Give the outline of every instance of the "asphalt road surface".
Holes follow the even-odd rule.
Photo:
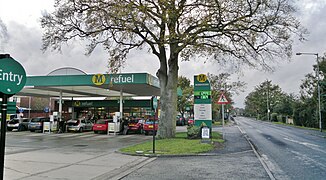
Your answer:
[[[255,146],[268,168],[276,179],[326,179],[326,142],[325,133],[318,132],[318,131],[302,129],[293,127],[274,124],[268,122],[264,122],[242,117],[237,117],[236,121],[245,134],[246,133],[250,140]]]

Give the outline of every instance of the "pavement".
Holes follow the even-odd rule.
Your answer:
[[[116,151],[101,153],[94,151],[85,151],[80,147],[75,147],[75,153],[68,152],[63,149],[41,149],[36,151],[23,149],[23,153],[10,153],[18,150],[13,149],[6,149],[5,170],[5,180],[39,180],[43,179],[56,180],[86,180],[90,179],[95,180],[118,179],[134,180],[167,179],[265,179],[271,179],[268,173],[258,155],[242,133],[236,124],[234,124],[227,127],[213,129],[220,132],[224,131],[224,136],[226,141],[223,149],[219,148],[207,153],[194,156],[183,156],[155,157],[133,156],[121,154]]]
[[[157,179],[161,180],[184,179],[210,179],[214,180],[219,179],[274,179],[260,158],[259,155],[247,139],[245,134],[243,134],[236,124],[232,124],[222,129],[221,127],[212,129],[215,131],[224,132],[225,143],[224,144],[224,148],[217,148],[210,152],[193,156],[163,156],[159,157],[138,169],[125,176],[124,176],[119,179],[128,180],[146,180]]]

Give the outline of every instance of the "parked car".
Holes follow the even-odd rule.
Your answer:
[[[144,121],[143,119],[133,119],[129,121],[128,124],[128,128],[127,135],[130,131],[131,132],[141,133],[143,129],[143,125]]]
[[[154,125],[154,121],[152,120],[146,120],[144,124],[143,125],[143,130],[145,134],[146,135],[147,135],[152,132],[153,132],[153,128],[155,128],[155,133],[157,132],[158,128],[158,121],[156,120]]]
[[[7,130],[10,131],[14,130],[15,129],[19,131],[21,131],[28,130],[28,126],[30,119],[26,118],[13,118],[15,119],[11,119],[7,124]]]
[[[194,119],[189,117],[187,121],[188,125],[193,125],[194,123]]]
[[[109,120],[105,119],[99,119],[98,121],[97,119],[93,125],[93,128],[92,128],[94,132],[94,133],[98,133],[101,132],[106,133],[108,130],[108,124]]]
[[[29,123],[28,126],[28,130],[30,130],[32,132],[37,131],[35,130],[39,130],[42,131],[43,129],[43,123],[46,122],[50,122],[50,118],[42,117],[35,117],[37,118],[32,118]]]
[[[1,125],[2,119],[0,117],[0,131],[1,129]]]
[[[181,116],[177,116],[176,119],[176,125],[178,126],[182,126],[186,124],[186,122],[185,118]]]
[[[81,132],[86,131],[92,131],[93,125],[93,123],[89,120],[81,119],[77,119],[79,120],[68,120],[67,123],[67,131]]]

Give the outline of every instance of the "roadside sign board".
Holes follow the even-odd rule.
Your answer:
[[[50,128],[50,124],[51,126],[50,122],[43,122],[43,133],[48,132],[50,133],[51,129]]]
[[[194,116],[195,124],[196,126],[200,126],[203,122],[209,127],[213,126],[212,125],[212,113],[211,96],[211,92],[210,83],[206,75],[204,74],[194,75]]]
[[[5,120],[7,117],[8,97],[9,97],[15,94],[21,90],[25,86],[26,80],[26,73],[22,65],[16,61],[12,58],[11,58],[9,54],[0,54],[0,96],[2,100],[1,105],[1,119]],[[0,144],[0,179],[3,179],[4,171],[5,142],[6,130],[6,123],[1,123]]]
[[[49,107],[45,107],[44,110],[45,113],[49,113],[50,110]]]
[[[8,57],[10,58],[6,58],[0,59],[0,92],[10,95],[16,94],[18,92],[25,86],[26,80],[26,73],[22,65],[18,62],[12,58]]]
[[[8,101],[7,104],[7,113],[10,117],[11,114],[16,114],[16,102],[14,102]],[[2,104],[2,101],[0,101],[0,104]]]
[[[179,86],[177,89],[177,94],[178,96],[182,96],[183,94],[183,92],[181,88]]]
[[[201,135],[202,139],[209,139],[210,137],[210,129],[207,127],[203,127],[202,130],[202,134]]]
[[[157,96],[152,96],[151,101],[152,108],[155,112],[158,106],[158,101]]]
[[[229,102],[225,95],[223,94],[225,93],[222,93],[219,98],[217,102],[217,104],[229,104]]]
[[[212,107],[211,104],[195,104],[194,111],[194,119],[201,120],[211,120],[212,114],[212,110],[211,112]]]

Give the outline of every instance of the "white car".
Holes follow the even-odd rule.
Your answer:
[[[90,120],[80,119],[78,120],[71,120],[67,121],[67,131],[81,132],[86,131],[92,131],[93,124]]]
[[[22,118],[18,119],[19,118],[14,118],[7,122],[7,130],[10,131],[14,130],[15,129],[19,131],[28,130],[28,126],[30,119],[26,118]]]

